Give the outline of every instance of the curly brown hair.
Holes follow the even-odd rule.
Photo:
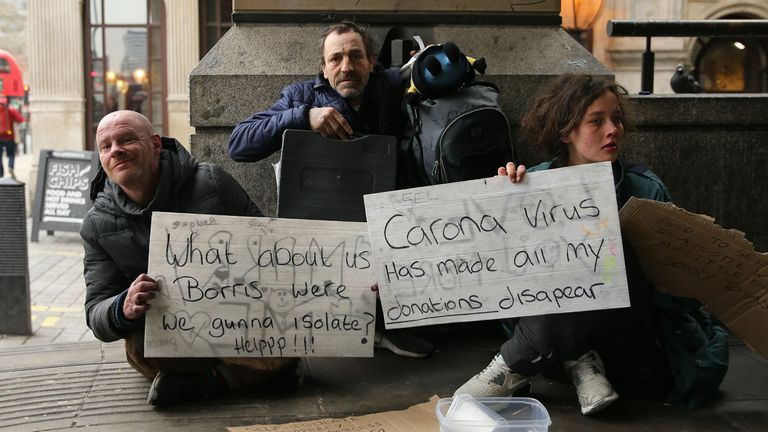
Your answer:
[[[550,156],[562,161],[567,161],[567,145],[563,141],[580,123],[588,107],[597,99],[606,92],[611,92],[617,96],[622,124],[626,123],[626,111],[623,102],[623,97],[628,93],[626,89],[608,77],[585,75],[564,74],[560,76],[542,91],[534,101],[532,107],[521,121],[521,136],[528,144],[537,146],[546,150]]]

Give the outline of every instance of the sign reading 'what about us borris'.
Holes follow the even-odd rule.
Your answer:
[[[607,162],[529,173],[521,184],[513,184],[504,176],[365,196],[368,227],[386,327],[394,328],[623,307],[629,306],[629,301],[621,235],[611,165]]]
[[[373,357],[375,302],[370,248],[364,223],[185,214],[154,212],[152,222],[148,274],[157,280],[162,292],[151,302],[145,325],[145,352],[148,357],[304,357],[308,356]]]

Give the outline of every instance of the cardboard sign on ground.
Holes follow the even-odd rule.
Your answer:
[[[373,357],[375,293],[370,290],[373,282],[369,244],[363,223],[222,216],[154,212],[152,223],[148,273],[161,285],[161,293],[153,301],[146,318],[145,349],[147,357],[304,357],[308,356]]]
[[[599,163],[526,174],[523,184],[512,184],[506,176],[375,194],[365,196],[367,218],[381,300],[387,329],[454,322],[624,307],[629,306],[626,276],[611,163]]]
[[[384,412],[354,417],[348,417],[339,419],[329,418],[276,425],[257,425],[241,427],[231,427],[227,429],[231,432],[297,432],[301,431],[324,432],[439,432],[439,427],[435,407],[439,398],[433,395],[430,401],[412,406],[405,410]]]
[[[741,232],[724,229],[714,223],[710,217],[690,213],[671,204],[633,198],[622,208],[620,215],[622,229],[636,250],[645,274],[656,286],[658,290],[678,296],[699,299],[709,311],[756,351],[768,358],[768,264],[768,255],[756,252]]]

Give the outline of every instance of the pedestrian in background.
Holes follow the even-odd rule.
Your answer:
[[[8,104],[7,98],[0,98],[0,178],[4,177],[4,169],[2,163],[2,152],[5,151],[8,159],[8,170],[10,177],[15,179],[14,164],[16,149],[14,127],[16,123],[22,123],[26,121],[19,111]]]

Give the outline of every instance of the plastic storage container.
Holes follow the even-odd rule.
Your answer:
[[[439,400],[436,406],[436,413],[439,423],[441,432],[547,432],[551,423],[550,417],[545,407],[537,399],[520,397],[495,397],[475,398],[466,394],[461,394],[453,398],[444,398]]]

